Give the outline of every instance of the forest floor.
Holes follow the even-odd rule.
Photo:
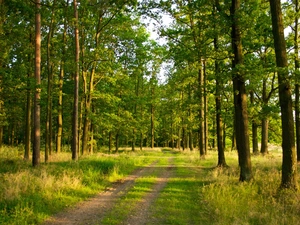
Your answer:
[[[129,214],[121,224],[135,225],[148,224],[161,224],[151,213],[150,208],[161,192],[166,185],[168,181],[173,175],[174,166],[172,162],[174,157],[168,157],[168,165],[163,166],[157,165],[157,161],[148,166],[138,169],[124,179],[114,183],[111,187],[107,188],[104,192],[100,193],[92,198],[78,204],[76,206],[55,215],[47,220],[43,225],[75,225],[98,224],[103,224],[102,221],[110,212],[116,204],[120,203],[120,198],[124,197],[129,191],[135,188],[135,180],[151,176],[155,171],[159,173],[155,178],[155,182],[150,191],[140,199],[138,200],[138,204],[130,210]]]
[[[89,199],[56,214],[46,220],[42,225],[115,225],[119,224],[132,225],[149,225],[154,224],[189,225],[193,224],[210,225],[271,225],[300,224],[300,191],[296,192],[289,190],[279,190],[281,174],[282,151],[274,149],[267,155],[252,156],[253,172],[256,178],[247,184],[238,182],[239,173],[237,153],[233,151],[226,152],[228,168],[222,168],[216,167],[217,157],[217,151],[211,151],[204,160],[199,158],[198,152],[167,151],[163,149],[158,152],[147,152],[135,155],[136,159],[146,159],[147,164],[142,164],[128,176],[111,184],[104,191]],[[297,178],[300,184],[300,177],[298,173]]]

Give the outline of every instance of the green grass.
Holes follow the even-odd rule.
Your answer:
[[[156,179],[159,175],[161,171],[161,166],[165,166],[168,165],[167,156],[168,155],[164,155],[159,158],[160,159],[156,162],[154,170],[147,174],[141,177],[136,179],[134,185],[125,195],[121,197],[113,208],[103,220],[98,222],[99,224],[108,225],[121,224],[134,209],[139,206],[140,201],[147,195],[156,182]],[[153,157],[153,152],[152,155]]]
[[[173,224],[230,225],[235,224],[260,225],[269,225],[300,224],[300,193],[286,190],[278,191],[281,179],[281,151],[272,150],[267,156],[252,156],[252,163],[255,179],[247,184],[238,182],[239,174],[237,155],[235,151],[226,153],[226,160],[229,168],[216,168],[217,160],[217,151],[209,151],[205,160],[199,160],[199,152],[183,152],[166,149],[153,151],[139,151],[135,152],[127,151],[114,155],[96,154],[92,156],[83,157],[77,162],[70,161],[71,155],[64,153],[51,156],[51,162],[46,165],[42,164],[37,168],[32,168],[31,163],[22,160],[22,152],[16,148],[1,148],[0,156],[0,224],[39,224],[46,218],[99,192],[112,183],[121,179],[138,167],[157,162],[156,167],[152,172],[136,180],[133,187],[117,201],[117,203],[100,224],[121,224],[139,204],[142,199],[147,195],[160,175],[161,168],[169,164],[168,157],[174,157],[173,163],[176,167],[167,184],[149,210],[160,224]]]
[[[300,196],[299,192],[283,191],[278,190],[280,183],[280,176],[281,152],[273,152],[266,156],[258,156],[252,157],[253,171],[255,175],[255,179],[249,183],[242,183],[238,182],[239,172],[237,166],[237,159],[236,152],[230,152],[226,153],[228,163],[231,168],[214,168],[217,161],[217,154],[211,151],[205,160],[199,160],[197,155],[193,154],[186,154],[177,158],[176,162],[177,168],[175,177],[171,179],[167,186],[158,199],[152,209],[153,213],[161,222],[161,224],[194,224],[221,225],[244,224],[251,225],[300,224],[300,206],[299,204]]]
[[[143,157],[141,152],[141,157],[135,157],[136,154],[132,152],[115,155],[106,155],[100,154],[82,158],[77,162],[70,161],[71,155],[65,153],[51,156],[51,161],[46,165],[42,163],[38,168],[33,168],[30,162],[23,161],[22,156],[17,148],[2,148],[0,151],[0,203],[0,224],[38,224],[51,215],[60,211],[65,208],[94,195],[105,189],[105,187],[122,178],[138,167],[149,164],[155,160],[150,158]]]

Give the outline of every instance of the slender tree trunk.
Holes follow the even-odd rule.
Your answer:
[[[300,106],[299,102],[300,98],[299,95],[300,89],[299,82],[300,84],[299,74],[295,74],[295,77],[299,79],[296,80],[295,91],[295,106],[296,134],[296,139],[297,157],[297,161],[300,162]],[[294,35],[294,39],[295,63],[295,71],[299,73],[300,64],[299,59],[299,46],[298,42],[299,16],[299,2],[298,0],[294,0],[296,14],[295,12],[295,20]]]
[[[154,119],[154,107],[152,103],[151,105],[151,148],[154,148],[154,144],[155,140],[154,136],[155,134]]]
[[[226,146],[226,134],[227,136],[226,129],[226,125],[227,124],[223,123],[223,147],[225,152]]]
[[[53,64],[51,56],[51,50],[52,52],[51,45],[51,41],[53,36],[54,18],[55,15],[54,12],[56,5],[56,0],[54,0],[53,3],[52,10],[51,19],[48,32],[47,41],[47,68],[48,76],[47,97],[47,105],[46,126],[46,132],[45,137],[46,135],[45,150],[45,161],[47,164],[49,157],[49,152],[51,155],[52,149],[52,92],[53,72]]]
[[[185,150],[186,146],[186,130],[184,124],[182,127],[182,146],[183,152]],[[183,118],[182,119],[183,121]]]
[[[141,131],[140,136],[140,150],[144,149],[143,148],[143,134]]]
[[[252,120],[252,142],[253,154],[256,155],[259,153],[258,146],[258,125],[254,117]],[[255,104],[254,99],[254,93],[252,90],[250,93],[251,104],[253,105]]]
[[[118,152],[119,150],[119,131],[117,131],[115,138],[115,151]]]
[[[58,96],[58,109],[57,124],[57,128],[56,147],[56,152],[59,153],[61,152],[62,144],[63,124],[63,86],[64,74],[65,64],[66,50],[65,45],[66,47],[67,28],[66,19],[64,19],[64,27],[62,43],[63,42],[62,54],[62,58],[60,64],[59,80],[59,84],[58,89],[59,87]],[[66,8],[68,7],[65,7],[64,10],[65,11],[64,14],[66,17]],[[69,5],[69,1],[68,0],[66,4],[67,6]]]
[[[207,154],[209,142],[208,121],[208,108],[207,104],[208,104],[206,85],[207,81],[206,66],[206,61],[204,58],[203,63],[203,101],[204,123],[204,150],[205,154]]]
[[[205,129],[204,116],[203,97],[203,74],[202,61],[200,60],[201,67],[198,71],[198,83],[199,101],[200,108],[199,111],[199,143],[200,158],[205,158]]]
[[[177,132],[178,132],[178,137],[176,143],[176,148],[180,150],[180,141],[181,131],[179,128]]]
[[[29,160],[30,156],[31,141],[32,119],[32,84],[31,79],[34,77],[32,67],[33,69],[33,63],[32,58],[33,57],[29,56],[28,61],[30,68],[28,72],[27,79],[27,93],[26,110],[25,129],[25,147],[24,158],[25,160]],[[33,43],[32,36],[30,33],[30,37],[29,39],[31,45]]]
[[[256,121],[253,120],[252,123],[252,142],[253,154],[256,155],[259,153],[258,142],[258,126],[256,122]]]
[[[295,143],[294,128],[293,111],[291,93],[291,86],[289,82],[288,69],[287,70],[288,64],[287,60],[286,45],[284,35],[283,19],[282,18],[281,4],[280,0],[270,0],[270,4],[271,12],[273,33],[275,49],[276,58],[276,62],[278,69],[279,98],[281,110],[282,134],[282,148],[283,152],[282,169],[282,173],[281,188],[298,189],[297,178],[297,171],[296,158]]]
[[[218,157],[218,165],[219,167],[223,167],[227,166],[225,158],[225,152],[223,140],[223,123],[222,119],[221,90],[222,87],[220,81],[220,67],[219,63],[216,59],[215,62],[215,66],[216,86],[216,92],[215,96],[216,108],[216,129],[217,137]],[[218,39],[216,36],[214,39],[214,47],[216,51],[217,53],[219,48],[218,45]]]
[[[28,79],[27,84],[28,82],[27,89],[27,95],[26,112],[26,117],[25,134],[25,149],[24,158],[25,160],[29,160],[30,151],[31,137],[31,118],[32,102],[30,86],[30,79],[32,76],[30,71],[28,74]]]
[[[252,171],[250,155],[249,134],[248,129],[248,119],[247,100],[247,96],[245,86],[245,81],[239,66],[243,64],[243,60],[242,45],[239,20],[240,15],[238,15],[240,8],[240,0],[232,0],[231,14],[232,18],[232,46],[234,55],[233,66],[233,81],[234,95],[235,117],[235,126],[237,147],[239,159],[240,173],[240,181],[247,181],[253,179]]]
[[[91,133],[90,138],[90,142],[89,153],[92,154],[93,154],[94,150],[94,124],[91,123],[90,128],[90,135]]]
[[[36,88],[35,86],[34,107],[34,139],[33,144],[32,161],[32,165],[37,167],[40,163],[40,137],[41,133],[40,124],[40,94],[41,90],[40,86],[41,82],[41,16],[40,11],[41,7],[40,0],[36,0],[35,5],[36,3],[35,25],[35,82]]]
[[[113,152],[112,151],[112,138],[113,134],[112,136],[112,131],[109,131],[109,145],[108,143],[109,147],[109,153]]]
[[[262,155],[268,154],[268,131],[269,119],[267,118],[263,118],[262,121],[262,129],[261,134],[262,132],[261,143],[261,151],[260,151]]]
[[[268,154],[268,126],[269,122],[268,115],[263,115],[262,123],[261,136],[261,151],[260,151],[262,155]],[[267,95],[267,80],[265,79],[263,79],[263,83],[262,100],[264,105],[267,105],[269,100],[268,96]]]
[[[136,134],[136,129],[134,128],[132,132],[132,144],[131,148],[132,146],[132,151],[135,151],[136,135],[135,132]]]
[[[79,37],[78,20],[77,1],[73,0],[74,11],[75,27],[75,62],[74,83],[74,100],[73,107],[72,136],[72,159],[74,160],[78,160],[78,112],[79,92],[79,42]]]

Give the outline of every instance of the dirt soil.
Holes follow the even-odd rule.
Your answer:
[[[86,225],[101,224],[101,220],[107,215],[114,206],[119,198],[125,195],[130,189],[134,187],[134,183],[136,179],[145,176],[155,170],[156,163],[138,170],[121,181],[114,183],[112,187],[108,188],[103,192],[86,201],[80,203],[74,207],[59,213],[47,220],[43,225]],[[169,165],[166,167],[161,167],[163,171],[161,171],[156,183],[150,192],[146,195],[135,209],[127,218],[122,224],[131,225],[154,224],[160,224],[151,213],[150,208],[159,195],[167,183],[169,178],[172,177],[172,172],[174,167],[172,163],[172,156],[169,159]]]

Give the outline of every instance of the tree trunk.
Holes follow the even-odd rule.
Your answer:
[[[66,19],[64,19],[64,27],[62,43],[63,42],[62,54],[62,58],[60,64],[59,80],[59,84],[58,89],[59,87],[58,96],[58,106],[57,127],[56,148],[56,152],[59,153],[61,152],[62,144],[63,121],[63,86],[65,63],[66,52],[66,48],[67,28]],[[66,17],[66,11],[67,7],[66,7],[64,9],[64,14]],[[69,1],[67,1],[66,4],[67,6],[69,5]]]
[[[189,147],[190,151],[193,151],[193,133],[191,130],[189,133]]]
[[[90,135],[91,133],[90,138],[89,153],[92,154],[93,154],[94,150],[94,124],[91,123],[90,128]]]
[[[119,131],[117,131],[115,138],[115,151],[118,152],[119,150]]]
[[[258,146],[258,126],[256,121],[254,117],[252,120],[252,142],[253,154],[256,155],[259,153]],[[254,93],[252,90],[250,94],[251,104],[253,105],[255,104],[254,99]]]
[[[286,45],[284,35],[283,19],[282,18],[281,4],[280,0],[270,0],[270,4],[272,20],[272,24],[274,41],[276,58],[276,62],[278,69],[279,98],[281,110],[282,136],[282,148],[283,152],[282,169],[282,173],[281,188],[286,188],[297,189],[297,169],[296,158],[295,145],[294,128],[293,111],[291,93],[291,87],[289,81],[287,56],[286,49]]]
[[[235,122],[236,140],[239,159],[240,173],[240,181],[247,181],[253,178],[251,165],[250,150],[249,140],[248,125],[247,97],[245,85],[245,81],[239,66],[243,64],[243,60],[242,45],[239,20],[240,0],[232,0],[231,17],[232,15],[232,46],[234,55],[233,66],[233,83],[234,95],[235,117]]]
[[[47,68],[48,76],[47,97],[47,105],[46,126],[46,132],[45,137],[46,135],[45,148],[45,161],[47,164],[49,156],[49,152],[51,155],[52,149],[52,92],[53,72],[53,64],[51,56],[51,50],[52,52],[51,45],[51,40],[53,36],[54,18],[54,12],[56,5],[56,0],[54,0],[53,3],[52,10],[51,19],[48,32],[47,41]]]
[[[73,0],[74,13],[75,25],[75,61],[74,82],[74,99],[73,108],[72,129],[72,147],[71,145],[72,151],[72,159],[74,160],[78,160],[78,112],[79,92],[79,37],[78,20],[77,1]]]
[[[295,0],[295,12],[296,10],[294,33],[294,39],[295,63],[295,69],[296,73],[295,76],[297,80],[296,79],[295,92],[295,106],[296,134],[296,139],[297,157],[297,161],[300,162],[300,112],[299,95],[300,89],[299,85],[300,81],[299,76],[299,72],[298,72],[300,67],[299,58],[299,54],[298,33],[299,21],[298,23],[299,17],[299,1],[297,0]]]
[[[31,80],[33,77],[32,64],[32,60],[31,56],[29,56],[28,61],[30,68],[28,72],[27,79],[27,93],[26,110],[25,129],[25,147],[24,158],[25,160],[29,160],[30,156],[31,141],[32,117],[32,92],[31,87],[32,83]],[[32,42],[32,35],[30,35],[30,45]]]
[[[269,122],[268,118],[263,118],[262,121],[262,129],[261,134],[262,132],[261,143],[261,151],[260,151],[262,155],[268,154],[268,126]]]
[[[208,102],[206,90],[207,77],[206,70],[206,62],[204,58],[203,63],[203,107],[204,113],[203,117],[204,121],[204,150],[205,154],[207,154],[209,141],[208,126],[208,108],[207,106]]]
[[[182,128],[182,146],[183,152],[186,148],[186,132],[185,125],[183,125]],[[183,118],[182,119],[183,121]]]
[[[41,132],[40,125],[40,94],[41,90],[40,86],[41,82],[41,16],[40,11],[41,7],[40,0],[36,0],[35,28],[35,84],[34,109],[34,139],[33,144],[32,161],[32,165],[37,167],[40,163],[40,136]]]
[[[223,125],[221,113],[221,103],[220,88],[220,84],[218,80],[218,78],[216,78],[216,117],[217,135],[218,156],[218,166],[221,167],[227,166],[225,158],[224,144],[223,141],[223,129],[222,131]],[[217,61],[216,63],[216,68],[217,66]],[[217,72],[217,67],[216,70]]]
[[[109,149],[108,150],[110,154],[112,151],[112,131],[109,131],[109,144],[108,145]]]
[[[201,68],[198,71],[198,83],[199,101],[199,107],[200,105],[199,114],[199,137],[198,142],[199,144],[200,158],[205,158],[205,125],[204,116],[203,91],[203,72],[202,63],[200,59]]]
[[[222,116],[221,93],[222,87],[220,81],[220,67],[219,63],[216,59],[215,62],[215,66],[216,86],[215,98],[216,106],[216,131],[217,137],[218,157],[218,165],[219,167],[223,167],[227,166],[225,158],[225,152],[223,140],[223,125]],[[214,39],[214,48],[217,53],[219,49],[218,43],[218,39],[216,36]]]
[[[151,148],[154,148],[154,144],[155,140],[154,137],[155,133],[154,120],[154,107],[152,102],[151,107]]]
[[[255,155],[259,154],[258,141],[258,126],[256,122],[256,121],[253,120],[252,123],[252,146],[253,154]]]
[[[143,146],[143,133],[141,131],[140,136],[140,150],[142,150]]]

